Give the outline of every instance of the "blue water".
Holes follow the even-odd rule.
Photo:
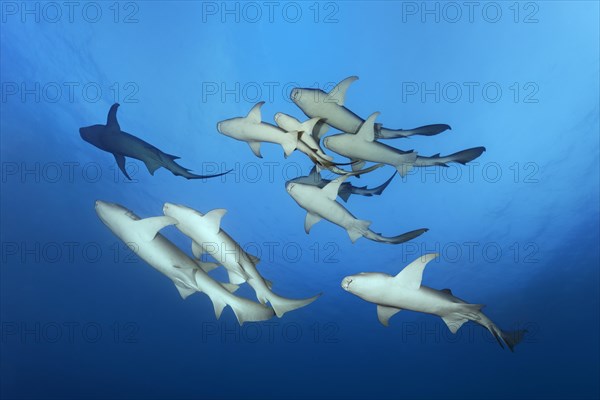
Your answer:
[[[471,10],[464,3],[378,2],[269,3],[173,2],[79,2],[75,4],[3,2],[1,28],[1,232],[2,236],[0,398],[599,398],[599,10],[597,2],[558,2],[476,3]],[[346,106],[364,118],[376,110],[382,113],[378,121],[391,128],[407,128],[436,123],[449,123],[453,129],[436,136],[391,140],[387,144],[428,155],[484,145],[488,150],[470,166],[420,169],[404,179],[396,178],[381,197],[352,196],[346,207],[359,218],[372,220],[374,230],[390,236],[426,226],[430,231],[410,243],[392,246],[361,239],[353,245],[343,229],[322,221],[307,235],[303,231],[304,213],[283,189],[286,180],[310,171],[311,162],[298,151],[285,160],[278,145],[263,145],[263,159],[254,157],[247,145],[219,134],[214,127],[219,120],[245,115],[254,103],[264,99],[263,120],[270,122],[278,110],[305,119],[288,97],[292,86],[330,88],[350,74],[361,78],[349,88]],[[217,322],[208,297],[199,293],[183,301],[169,280],[130,253],[95,215],[95,199],[120,203],[143,217],[161,215],[163,202],[183,203],[202,211],[227,208],[221,227],[262,260],[258,268],[281,296],[301,298],[324,292],[315,303],[264,323],[239,325],[229,308]],[[453,336],[439,318],[403,310],[385,328],[378,323],[374,306],[340,289],[342,277],[371,270],[395,274],[419,255],[436,250],[442,256],[425,269],[424,285],[449,289],[468,302],[486,304],[485,313],[503,329],[528,329],[529,333],[513,352],[502,350],[482,327],[469,323]],[[129,159],[130,183],[118,172],[113,157],[81,140],[78,128],[104,122],[111,103],[118,102],[121,128],[180,158],[181,165],[202,174],[234,168],[225,178],[190,182],[161,168],[152,177],[141,162]],[[352,182],[376,187],[394,172],[388,166]],[[190,254],[190,241],[171,226],[162,232]],[[237,293],[255,299],[247,284]]]

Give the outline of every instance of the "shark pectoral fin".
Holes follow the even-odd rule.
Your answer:
[[[349,176],[350,175],[343,175],[330,182],[324,187],[321,189],[328,199],[335,201],[338,195],[339,189],[341,185]]]
[[[227,272],[228,274],[228,278],[230,283],[238,285],[243,283],[247,280],[248,276],[244,273],[242,277],[239,272],[235,271],[228,270]]]
[[[196,242],[192,240],[192,252],[193,256],[197,259],[200,259],[201,257],[205,252],[203,248]]]
[[[402,310],[402,309],[394,307],[385,306],[379,305],[377,305],[377,315],[380,323],[385,326],[389,326],[389,319],[394,315]]]
[[[200,291],[196,288],[194,288],[177,278],[175,278],[174,283],[182,299],[185,299],[192,294]]]
[[[321,176],[317,166],[316,164],[311,170],[308,176],[309,180],[314,183],[317,184],[321,181]]]
[[[310,231],[313,225],[320,221],[323,218],[317,215],[309,212],[306,215],[305,219],[304,228],[307,235]]]
[[[456,313],[454,313],[441,317],[448,327],[450,331],[454,334],[458,331],[458,330],[464,323],[468,321],[468,319],[461,315]]]
[[[379,112],[375,112],[370,115],[366,121],[362,124],[360,128],[356,134],[357,138],[359,138],[364,141],[369,142],[374,142],[375,133],[374,128],[375,124],[375,120],[380,113]]]
[[[248,142],[249,145],[252,151],[257,157],[262,158],[264,157],[261,154],[260,148],[261,142],[254,141],[252,142]]]
[[[109,110],[107,117],[107,122],[106,126],[110,132],[120,132],[120,128],[119,124],[117,120],[117,112],[119,105],[120,107],[119,103],[114,103]]]
[[[220,282],[220,283],[225,289],[231,293],[233,293],[239,289],[239,285],[231,283],[226,283]]]
[[[300,124],[298,128],[295,130],[302,132],[308,136],[310,136],[311,137],[306,139],[313,142],[314,140],[312,134],[316,125],[321,119],[321,117],[316,117],[308,120]],[[312,143],[313,145],[318,143]]]
[[[328,96],[331,101],[336,103],[341,106],[343,106],[345,102],[345,97],[348,89],[351,84],[355,81],[359,79],[357,76],[351,76],[339,82],[329,93]]]
[[[442,289],[441,292],[443,292],[447,294],[452,295],[452,293],[450,289],[446,288],[447,289]]]
[[[130,176],[128,174],[125,167],[126,160],[124,156],[120,154],[114,153],[113,154],[114,156],[116,161],[119,168],[126,177],[130,180],[132,180]]]
[[[157,160],[153,158],[152,159],[144,160],[144,162],[148,170],[151,175],[154,175],[154,172],[159,168],[163,166],[160,160]]]
[[[440,255],[436,253],[431,253],[422,256],[418,258],[411,263],[398,273],[394,278],[395,282],[400,284],[410,289],[419,289],[421,285],[422,277],[425,266],[432,260]]]
[[[217,234],[220,230],[220,226],[221,220],[227,211],[226,209],[214,209],[205,214],[202,218],[205,222],[212,233]]]
[[[319,120],[315,125],[312,132],[313,139],[318,143],[319,143],[322,136],[326,134],[330,127],[328,124],[326,124],[323,120]]]
[[[152,241],[160,230],[167,226],[176,224],[177,220],[171,217],[165,216],[159,216],[155,217],[152,217],[139,220],[134,222],[134,226],[139,236],[142,241]]]
[[[221,299],[216,296],[212,296],[211,299],[214,309],[216,318],[219,319],[221,315],[223,310],[226,306],[227,304]]]
[[[219,267],[221,265],[215,262],[205,262],[198,260],[194,260],[197,266],[202,270],[207,273]]]
[[[257,124],[261,123],[262,119],[261,112],[261,108],[265,103],[266,102],[262,101],[253,106],[253,107],[249,112],[246,117],[248,120],[252,122]]]

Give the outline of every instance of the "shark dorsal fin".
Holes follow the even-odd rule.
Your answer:
[[[340,106],[344,106],[346,93],[349,87],[354,81],[358,80],[358,76],[351,76],[339,82],[328,94],[328,97],[331,102],[335,102]]]
[[[379,112],[375,112],[370,115],[366,121],[362,124],[359,130],[356,135],[359,138],[365,141],[369,142],[373,142],[375,134],[374,130],[374,126],[375,120],[380,113]]]
[[[107,117],[107,123],[106,125],[111,131],[120,132],[120,128],[119,124],[117,120],[117,113],[118,107],[121,105],[118,103],[114,103],[109,110]]]
[[[341,185],[349,176],[350,175],[345,175],[337,178],[328,183],[326,186],[321,189],[327,198],[333,201],[337,198],[339,189]]]
[[[177,220],[171,217],[165,216],[158,216],[154,217],[151,217],[139,220],[134,222],[135,229],[139,236],[142,241],[152,241],[160,230],[167,226],[176,224]]]
[[[422,256],[413,261],[412,263],[407,266],[394,277],[394,281],[399,284],[410,289],[416,290],[420,288],[422,279],[423,272],[426,265],[432,260],[437,257],[438,257],[438,253],[431,253]]]
[[[227,211],[226,209],[214,209],[205,214],[202,218],[212,232],[216,234],[219,233],[221,220]]]
[[[321,176],[319,170],[318,171],[316,164],[311,170],[308,176],[310,181],[315,183],[316,184],[320,182],[321,180]]]
[[[261,112],[261,108],[265,103],[266,102],[262,101],[253,106],[253,107],[249,112],[246,117],[250,122],[258,124],[261,123],[262,119]]]

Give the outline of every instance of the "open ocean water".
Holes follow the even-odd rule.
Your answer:
[[[0,397],[4,399],[170,398],[394,398],[599,398],[599,137],[599,2],[587,1],[489,2],[332,1],[312,2],[76,1],[72,2],[1,2],[1,142]],[[346,77],[359,76],[347,91],[345,106],[364,119],[377,110],[385,127],[407,129],[430,124],[448,124],[453,128],[437,135],[385,140],[385,144],[431,157],[483,145],[487,150],[472,163],[414,169],[404,178],[396,176],[380,196],[352,195],[343,205],[355,216],[372,222],[372,229],[390,237],[422,227],[430,230],[410,242],[393,245],[360,239],[353,244],[344,229],[322,220],[306,235],[303,225],[306,213],[286,192],[285,181],[309,173],[314,163],[298,150],[285,159],[281,145],[265,143],[258,159],[247,145],[217,132],[216,122],[246,115],[256,102],[264,101],[261,120],[272,124],[275,112],[308,119],[289,97],[294,87],[330,90]],[[210,298],[199,292],[183,301],[171,281],[139,258],[100,221],[94,207],[96,200],[121,204],[143,218],[162,215],[164,203],[184,204],[203,213],[220,208],[228,210],[220,224],[243,248],[261,259],[256,268],[282,297],[305,298],[324,293],[314,303],[266,321],[240,324],[229,306],[217,321]],[[423,284],[438,289],[449,288],[468,303],[485,304],[484,313],[503,330],[528,330],[514,352],[501,348],[486,328],[469,321],[454,335],[439,317],[407,310],[395,315],[387,328],[378,323],[376,306],[341,289],[342,278],[362,272],[383,272],[394,276],[417,257],[431,252],[441,254],[424,269]],[[152,176],[141,161],[127,158],[128,180],[120,171],[112,155],[83,141],[78,128],[105,123],[111,104],[119,103],[118,119],[121,129],[181,158],[176,162],[198,174],[231,173],[213,179],[187,180],[161,167]],[[395,172],[390,165],[348,181],[357,186],[378,187]],[[191,257],[191,241],[172,225],[160,231]],[[257,301],[253,289],[244,283],[234,295]],[[225,283],[228,276],[221,267],[209,275]],[[337,175],[325,169],[322,176],[333,180]],[[341,163],[349,160],[323,149]]]

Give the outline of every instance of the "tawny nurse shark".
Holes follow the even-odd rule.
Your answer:
[[[165,227],[177,223],[175,219],[167,216],[163,216],[141,219],[131,211],[120,205],[101,201],[96,201],[95,209],[100,219],[111,231],[131,248],[133,252],[157,270],[172,280],[183,299],[196,292],[204,292],[211,300],[218,320],[226,304],[230,306],[236,315],[238,322],[242,324],[246,321],[261,321],[270,319],[274,313],[272,309],[261,304],[233,295],[238,286],[233,284],[219,283],[205,272],[217,266],[213,263],[204,264],[193,260],[162,235],[158,232]]]
[[[247,142],[253,152],[257,157],[262,158],[260,147],[263,142],[279,144],[283,148],[285,157],[289,156],[292,152],[298,148],[301,136],[303,131],[311,132],[318,120],[317,118],[306,121],[297,131],[288,132],[274,125],[262,121],[261,109],[265,102],[261,101],[254,106],[245,117],[238,117],[225,120],[217,123],[217,130],[222,134],[241,141]]]
[[[360,220],[355,217],[339,203],[336,200],[341,185],[349,175],[345,175],[334,180],[322,188],[316,186],[298,183],[290,181],[286,182],[286,190],[299,206],[307,211],[304,225],[305,231],[308,235],[313,225],[323,219],[325,219],[345,229],[353,243],[361,237],[378,242],[394,244],[399,244],[414,239],[427,231],[429,229],[419,229],[412,231],[393,237],[385,237],[368,229],[372,222],[364,220]]]
[[[364,165],[365,160],[394,166],[401,176],[405,176],[414,167],[439,166],[446,166],[450,162],[465,164],[479,157],[486,150],[483,146],[465,150],[443,157],[438,154],[431,157],[421,157],[416,153],[403,151],[379,142],[375,140],[375,120],[380,112],[375,112],[364,122],[356,134],[343,133],[325,137],[322,144],[328,149],[353,160],[352,169],[360,170]]]
[[[369,302],[377,304],[378,320],[386,327],[391,317],[402,310],[409,310],[436,315],[442,318],[452,333],[456,333],[461,326],[469,320],[477,323],[488,329],[503,348],[505,343],[512,351],[516,344],[520,342],[526,332],[525,330],[510,332],[501,331],[481,310],[484,306],[480,304],[470,304],[454,296],[449,289],[438,290],[422,285],[422,277],[425,266],[439,254],[426,254],[412,262],[395,276],[391,276],[385,273],[369,272],[346,277],[342,281],[341,285],[343,289]]]
[[[340,81],[328,94],[321,89],[307,88],[293,88],[290,95],[293,102],[310,118],[320,117],[321,121],[315,126],[313,133],[316,139],[320,139],[327,131],[330,126],[347,133],[356,133],[365,121],[360,117],[345,107],[345,99],[348,88],[354,81],[358,80],[358,76],[352,76]],[[401,138],[417,135],[433,136],[451,128],[445,124],[435,124],[407,130],[399,129],[385,129],[380,123],[375,126],[376,138],[386,139]]]
[[[338,192],[338,196],[346,203],[352,194],[356,195],[367,196],[381,195],[394,178],[397,172],[394,173],[389,179],[379,186],[372,188],[368,188],[367,186],[357,187],[348,182],[342,183]],[[331,180],[322,178],[319,167],[315,165],[307,176],[302,176],[291,179],[289,182],[293,183],[297,183],[315,186],[321,188],[323,188],[332,181]]]
[[[174,161],[179,157],[162,152],[161,150],[142,140],[121,130],[120,126],[117,120],[117,111],[120,104],[116,103],[111,106],[108,113],[106,126],[99,124],[81,128],[79,130],[82,139],[100,149],[113,154],[119,168],[126,177],[131,180],[131,178],[127,172],[125,167],[126,157],[134,158],[143,161],[151,175],[159,168],[164,167],[177,176],[182,176],[188,179],[201,179],[221,176],[231,171],[212,175],[197,175],[192,173],[187,169],[181,166]]]
[[[222,209],[216,209],[204,214],[185,206],[165,203],[163,209],[164,214],[176,220],[175,226],[187,236],[192,239],[192,250],[195,257],[200,258],[204,253],[208,253],[227,269],[231,283],[241,283],[245,281],[255,290],[258,299],[263,305],[268,301],[274,309],[277,316],[282,317],[285,313],[305,306],[311,303],[319,297],[318,295],[305,299],[291,299],[279,296],[271,290],[271,283],[263,278],[255,268],[260,259],[245,252],[238,243],[221,228],[221,219],[227,210]]]

